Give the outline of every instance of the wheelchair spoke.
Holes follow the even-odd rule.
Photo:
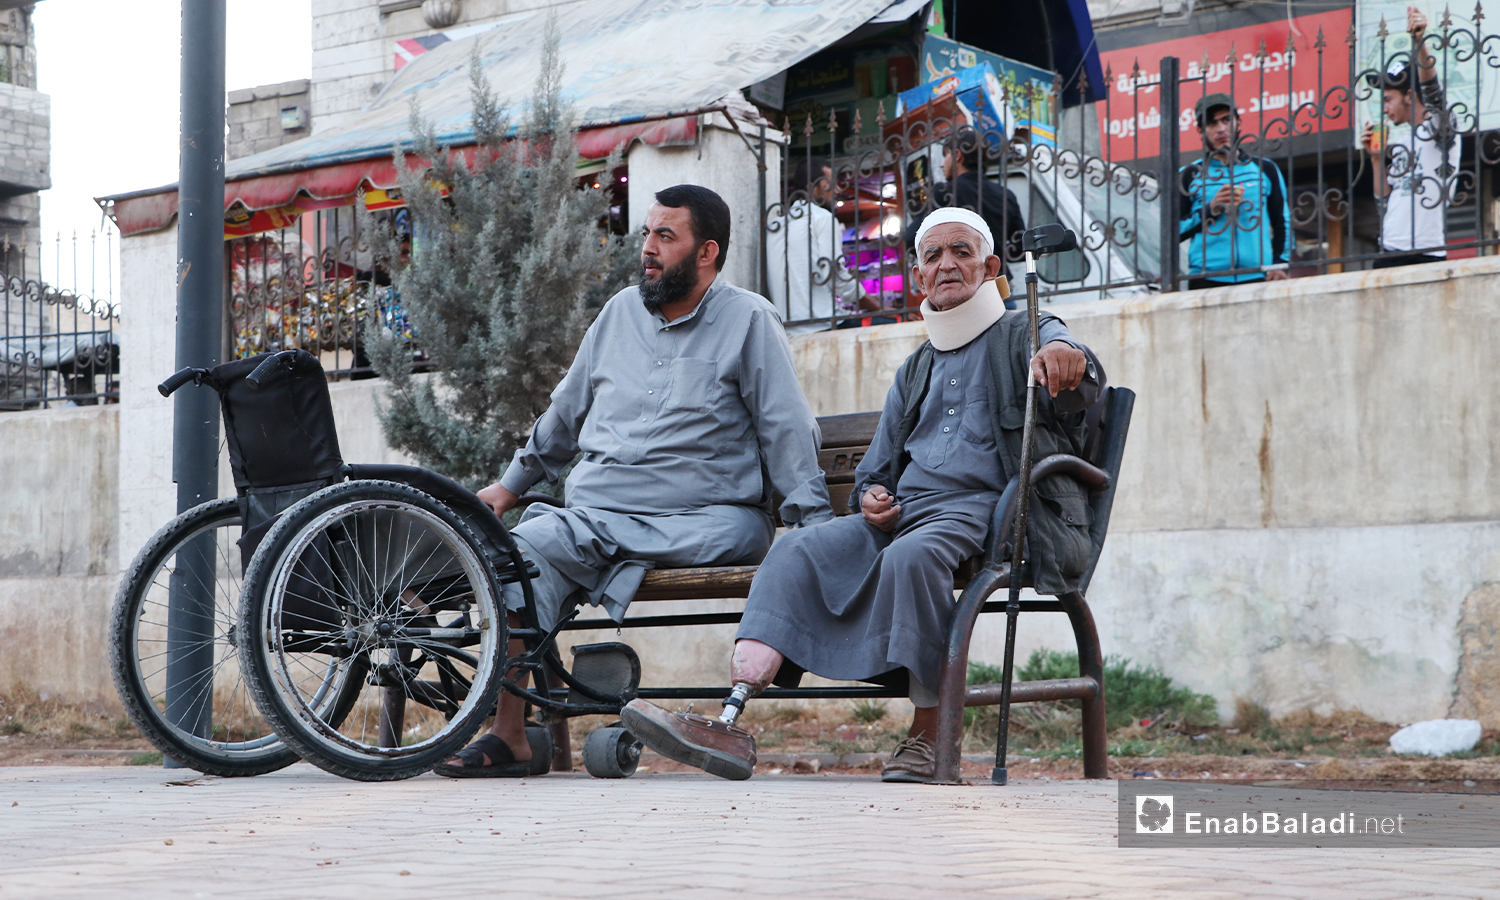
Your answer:
[[[429,612],[434,604],[453,604],[458,598],[481,603],[486,620],[499,617],[494,591],[489,589],[481,557],[452,526],[423,509],[393,502],[364,502],[330,509],[300,531],[279,563],[271,606],[274,667],[281,691],[319,743],[379,757],[395,757],[425,750],[442,730],[427,738],[434,709],[446,722],[474,704],[471,692],[477,676],[492,677],[494,651],[476,657],[458,647],[491,644],[494,635],[472,625],[466,611],[445,628]],[[299,616],[325,614],[336,625],[326,631],[288,628],[293,607]],[[314,592],[301,591],[291,577],[298,560],[308,560],[305,570],[321,572]],[[341,704],[319,706],[319,697],[336,691],[347,699]],[[408,746],[381,747],[382,730],[398,744],[413,740]],[[387,698],[392,692],[401,697],[393,710]],[[393,714],[389,729],[384,727],[387,710]]]

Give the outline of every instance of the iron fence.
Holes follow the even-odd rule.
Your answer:
[[[101,292],[94,263],[100,234],[90,233],[84,251],[77,235],[29,246],[0,241],[0,305],[4,311],[4,330],[0,347],[0,410],[10,411],[119,402],[120,345],[116,331],[120,312],[114,293],[112,263],[107,263]],[[45,257],[51,255],[55,281],[71,269],[73,286],[65,288],[39,277]],[[105,257],[112,260],[113,236],[107,230],[103,236]],[[80,262],[86,270],[87,290],[83,289]]]
[[[1496,244],[1493,177],[1500,155],[1500,103],[1486,107],[1500,68],[1500,37],[1482,33],[1483,10],[1478,6],[1466,25],[1448,16],[1409,35],[1385,24],[1362,38],[1349,15],[1345,34],[1288,34],[1285,46],[1238,48],[1188,61],[1165,56],[1151,70],[1135,60],[1127,71],[1106,70],[1104,99],[1063,112],[1055,92],[1042,95],[1031,85],[940,97],[916,109],[877,109],[876,117],[804,116],[782,121],[781,171],[768,173],[759,285],[795,332],[909,318],[921,299],[908,278],[912,237],[921,218],[940,205],[966,205],[988,220],[1009,268],[1020,262],[1019,231],[1057,221],[1077,232],[1082,252],[1047,259],[1039,268],[1045,302],[1058,303],[1326,273],[1492,253]],[[1407,98],[1407,119],[1382,98],[1388,87]],[[1212,121],[1233,108],[1226,141]]]
[[[413,362],[419,369],[425,360],[405,316],[388,274],[376,264],[373,252],[357,230],[353,205],[323,209],[304,214],[292,225],[226,241],[230,358],[297,348],[318,354],[331,379],[375,377],[364,351],[362,329],[373,308],[382,325],[413,343]],[[379,221],[406,217],[405,209],[377,216]]]

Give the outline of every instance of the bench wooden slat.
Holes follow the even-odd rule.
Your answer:
[[[823,448],[845,447],[862,444],[867,446],[873,437],[881,415],[880,411],[874,411],[821,417],[817,419],[822,437]]]
[[[830,484],[828,487],[831,507],[836,516],[841,516],[851,514],[848,504],[850,496],[853,492],[854,484],[852,482],[837,484]]]
[[[635,596],[634,601],[661,600],[716,599],[744,598],[748,596],[748,590],[759,566],[727,566],[648,570]],[[964,562],[955,573],[955,589],[964,589],[980,566],[980,559],[976,557]]]
[[[729,566],[668,569],[655,569],[647,572],[635,596],[635,600],[713,599],[748,597],[749,586],[759,566]]]
[[[825,475],[826,481],[831,484],[852,482],[855,478],[856,469],[868,448],[868,443],[846,447],[825,448],[818,453],[818,463]]]

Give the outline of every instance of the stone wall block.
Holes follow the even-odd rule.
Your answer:
[[[1457,631],[1461,648],[1453,702],[1448,717],[1478,719],[1486,729],[1500,728],[1500,583],[1490,582],[1477,588],[1464,599]]]

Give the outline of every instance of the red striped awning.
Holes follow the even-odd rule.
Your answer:
[[[400,197],[399,180],[392,155],[260,176],[225,184],[225,238],[229,239],[286,227],[294,224],[303,212],[352,205],[361,189],[366,192],[366,207],[376,209],[405,205]],[[621,124],[579,131],[577,138],[578,154],[585,160],[603,160],[617,148],[627,148],[637,140],[652,146],[691,146],[699,136],[697,115],[653,121]],[[122,237],[169,228],[178,213],[178,197],[176,184],[156,189],[113,197],[113,215]],[[473,146],[461,149],[472,160]]]

